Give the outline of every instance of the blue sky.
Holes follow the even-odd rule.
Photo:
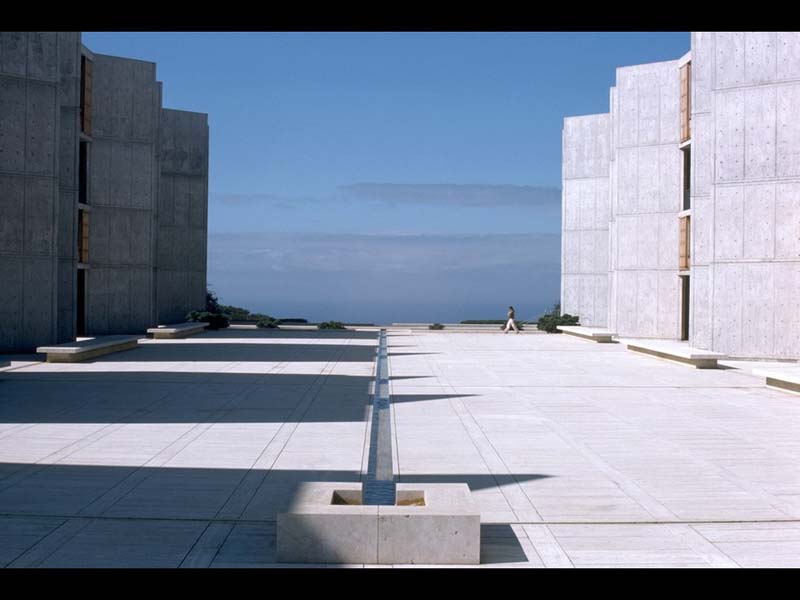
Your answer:
[[[209,219],[209,282],[224,302],[277,315],[355,321],[457,321],[468,318],[502,318],[506,306],[514,303],[520,318],[534,318],[559,298],[561,131],[564,116],[606,112],[616,66],[675,59],[689,50],[689,33],[472,33],[335,33],[84,33],[83,41],[92,51],[157,62],[157,78],[164,82],[164,107],[209,113],[210,132]]]

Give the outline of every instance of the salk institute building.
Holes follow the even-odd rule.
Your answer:
[[[798,359],[800,348],[800,33],[693,32],[690,52],[677,60],[618,68],[607,114],[565,118],[563,134],[562,311],[579,315],[583,326],[608,328],[622,337],[686,340],[690,346],[736,357]],[[208,115],[163,108],[154,63],[96,54],[82,44],[79,32],[0,33],[0,352],[29,351],[38,346],[74,340],[76,336],[143,332],[153,325],[183,321],[186,312],[204,307],[206,284],[208,179]]]
[[[567,118],[563,129],[562,311],[580,316],[582,325],[608,329],[620,337],[686,340],[691,347],[743,358],[796,359],[800,356],[800,33],[693,32],[690,52],[677,60],[617,68],[616,85],[609,90],[609,113]]]
[[[162,83],[156,80],[155,63],[95,54],[82,44],[80,32],[5,32],[0,34],[0,352],[30,351],[38,346],[72,341],[77,336],[143,332],[157,323],[182,322],[187,312],[205,307],[207,235],[208,115],[162,108]]]

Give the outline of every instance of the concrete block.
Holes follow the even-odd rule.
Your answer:
[[[28,44],[27,42],[28,32],[0,32],[0,72],[21,77],[27,76],[27,64]]]
[[[594,179],[594,192],[595,198],[594,205],[595,211],[594,228],[607,230],[609,221],[611,217],[610,208],[609,177]]]
[[[715,153],[717,182],[740,181],[744,176],[744,160],[745,156],[744,135],[745,94],[743,90],[735,90],[716,94],[717,106],[715,119],[716,123]]]
[[[602,327],[607,325],[608,321],[609,291],[609,279],[607,274],[595,275],[594,319],[591,325]]]
[[[746,186],[744,187],[744,242],[743,257],[747,259],[762,259],[769,260],[774,257],[775,209],[775,195],[776,189],[774,183]]]
[[[753,356],[774,356],[774,309],[773,305],[774,291],[774,265],[767,263],[752,263],[743,265],[742,300],[742,347],[744,352]]]
[[[177,339],[187,337],[204,331],[209,323],[188,322],[172,325],[161,325],[155,328],[148,328],[147,333],[152,335],[154,339]]]
[[[132,99],[132,134],[131,139],[153,143],[156,138],[157,116],[160,111],[160,104],[156,105],[156,83],[155,79],[156,65],[150,62],[137,61],[131,63],[133,76]]]
[[[617,68],[616,81],[618,114],[617,118],[618,126],[616,130],[618,134],[618,148],[629,147],[638,145],[639,135],[639,120],[638,116],[639,104],[639,93],[634,69],[630,67]]]
[[[576,314],[579,310],[579,276],[568,274],[563,274],[562,301],[562,311],[571,314]]]
[[[658,80],[652,77],[640,77],[637,82],[639,103],[638,112],[638,145],[642,146],[647,145],[658,144],[661,130],[660,115],[660,107],[661,101],[660,88]]]
[[[743,265],[721,263],[714,266],[713,325],[714,350],[720,352],[731,355],[741,355],[742,345],[742,287]]]
[[[800,183],[780,183],[776,185],[775,206],[775,258],[789,258],[797,260],[800,258],[800,232],[797,225],[800,221]]]
[[[56,127],[59,114],[55,102],[56,89],[54,85],[29,81],[27,87],[26,108],[25,169],[29,174],[56,175],[55,163],[56,153]]]
[[[778,177],[800,177],[800,119],[797,119],[797,115],[800,110],[800,83],[781,86],[776,88],[777,98],[776,132],[777,140],[776,172]]]
[[[19,339],[19,343],[22,348],[30,349],[43,341],[48,341],[54,338],[55,332],[52,310],[54,299],[54,277],[52,260],[48,258],[25,258],[23,265],[23,270],[22,323]]]
[[[166,173],[162,172],[159,177],[158,208],[158,217],[159,225],[163,227],[174,226],[174,201],[175,177]]]
[[[595,225],[595,205],[596,201],[595,180],[590,179],[581,180],[581,192],[579,196],[579,228],[584,230],[593,229]]]
[[[25,211],[24,241],[23,250],[27,254],[52,255],[54,250],[53,211],[53,205],[55,200],[56,188],[55,181],[50,178],[25,178]]]
[[[658,273],[653,271],[639,271],[637,274],[637,289],[636,312],[637,317],[636,326],[636,335],[643,337],[656,337],[658,334],[658,307],[659,303],[658,288]]]
[[[776,42],[777,49],[776,66],[776,77],[780,80],[800,78],[800,32],[778,32]]]
[[[581,326],[557,326],[557,329],[568,335],[579,337],[599,343],[609,343],[613,341],[612,339],[616,334],[615,332],[605,329],[595,327]]]
[[[26,92],[27,83],[21,79],[0,78],[0,130],[2,134],[0,138],[0,170],[7,172],[22,172],[25,168]],[[3,33],[3,41],[5,44],[7,33]]]
[[[624,340],[629,350],[651,355],[678,363],[690,365],[700,369],[711,368],[717,368],[719,361],[728,357],[722,353],[714,352],[691,347],[685,342],[673,340]]]
[[[62,107],[79,108],[80,100],[80,56],[81,34],[77,32],[58,32],[59,56],[59,73],[60,77],[59,94],[59,102]]]
[[[743,32],[716,32],[715,36],[716,40],[715,48],[716,52],[715,61],[716,70],[715,75],[715,81],[718,89],[740,85],[745,82],[745,41]]]
[[[47,355],[47,362],[78,362],[112,353],[136,348],[142,336],[111,335],[109,336],[99,336],[79,341],[73,341],[58,345],[37,347],[36,351]]]
[[[734,187],[718,186],[715,189],[714,237],[715,259],[722,260],[741,259],[743,254],[744,198],[744,188],[739,186]]]
[[[111,160],[109,178],[110,182],[109,197],[108,205],[118,207],[132,207],[132,197],[131,197],[133,178],[132,173],[132,144],[119,142],[112,142],[111,153]]]
[[[658,91],[660,100],[659,115],[659,144],[674,144],[679,141],[680,129],[680,73],[676,61],[671,61],[663,66],[660,73],[660,83]]]
[[[113,144],[113,140],[101,139],[95,136],[91,145],[91,155],[89,173],[89,183],[92,195],[91,204],[98,206],[109,206],[112,200],[111,193],[112,162]]]
[[[566,231],[574,230],[579,228],[579,224],[581,201],[581,193],[583,189],[581,185],[581,180],[575,180],[565,179],[563,182],[562,201],[562,205],[564,209],[564,218],[562,229]]]
[[[110,208],[102,211],[109,224],[109,262],[116,264],[131,264],[131,246],[130,215],[129,211],[121,211]]]
[[[564,241],[564,273],[580,273],[581,231],[566,231],[562,233]]]
[[[72,188],[76,188],[78,184],[77,178],[78,158],[79,147],[78,144],[78,133],[79,129],[78,116],[78,111],[69,109],[62,108],[60,113],[59,128],[60,126],[59,143],[59,153],[58,157],[60,185]]]
[[[7,352],[18,349],[22,326],[23,263],[23,258],[4,256],[0,262],[0,280],[4,282],[0,289],[0,318],[4,324],[0,329],[0,352]]]
[[[776,67],[777,51],[776,44],[778,35],[774,32],[745,32],[745,81],[750,84],[762,83],[775,81],[777,73]]]
[[[153,306],[153,296],[154,276],[151,268],[132,268],[129,273],[130,289],[129,287],[130,305],[129,322],[126,327],[126,331],[135,332],[144,330],[155,322]]]
[[[776,87],[758,87],[745,90],[745,165],[744,174],[747,179],[764,179],[774,177],[776,172],[776,114],[777,108]]]
[[[23,249],[24,229],[24,218],[25,178],[12,175],[0,175],[0,187],[3,191],[0,195],[0,254],[22,253]]]
[[[397,485],[398,501],[403,501],[406,495],[417,497],[422,487],[425,506],[367,506],[345,502],[360,502],[361,483],[303,483],[288,512],[279,514],[277,524],[277,558],[278,562],[393,564],[478,564],[480,556],[480,514],[466,484]],[[341,503],[334,505],[334,497]]]
[[[149,211],[130,211],[129,215],[130,225],[130,260],[132,264],[143,265],[151,264],[152,238],[151,234],[152,218],[152,213]]]
[[[595,287],[594,276],[582,273],[579,280],[580,290],[579,294],[580,298],[578,316],[585,320],[586,323],[595,323],[594,305]]]
[[[595,272],[595,253],[596,249],[595,244],[596,236],[596,232],[592,230],[582,231],[577,232],[580,240],[579,257],[579,272],[584,273],[591,273]]]
[[[86,272],[86,287],[87,291],[86,312],[86,329],[89,334],[101,334],[109,332],[108,305],[109,305],[108,282],[108,278],[109,268],[104,268],[94,267]]]

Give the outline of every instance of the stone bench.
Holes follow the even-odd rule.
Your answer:
[[[579,337],[600,343],[611,343],[613,338],[618,334],[605,329],[581,326],[557,326],[557,329],[567,334]]]
[[[184,323],[171,325],[164,325],[148,329],[147,333],[152,335],[154,339],[173,339],[187,337],[194,334],[203,332],[208,327],[209,323],[205,322],[188,322]]]
[[[767,386],[789,391],[800,393],[800,367],[786,367],[788,368],[766,369],[754,369],[752,374],[765,377]]]
[[[82,339],[53,346],[40,347],[36,349],[37,353],[47,354],[47,362],[77,362],[120,351],[136,348],[139,340],[144,336],[128,335],[109,335]]]
[[[685,342],[670,340],[638,340],[624,340],[628,350],[642,353],[702,369],[718,368],[718,360],[728,359],[727,355],[691,347]]]

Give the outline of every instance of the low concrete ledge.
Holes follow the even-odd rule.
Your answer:
[[[110,335],[83,339],[54,346],[38,347],[36,351],[47,355],[47,362],[77,362],[116,352],[135,348],[142,336],[120,335]]]
[[[611,343],[613,338],[618,334],[605,329],[580,326],[557,326],[557,329],[567,334],[591,340],[600,343]]]
[[[277,515],[277,561],[287,563],[433,564],[480,564],[480,512],[466,484],[397,484],[397,506],[362,505],[362,483],[313,482],[302,485],[288,512]]]
[[[767,386],[787,391],[800,393],[800,367],[788,367],[784,369],[754,369],[752,374],[765,377]]]
[[[642,353],[702,369],[718,368],[718,360],[728,359],[727,355],[691,347],[685,342],[669,340],[661,340],[638,339],[634,340],[620,340],[626,344],[628,350]]]
[[[148,329],[147,333],[152,335],[154,339],[173,339],[187,337],[194,334],[203,332],[208,327],[209,323],[205,322],[187,322],[185,323],[170,325],[162,325],[155,328]]]
[[[6,361],[0,360],[0,368],[4,368],[10,366],[10,361]]]

